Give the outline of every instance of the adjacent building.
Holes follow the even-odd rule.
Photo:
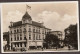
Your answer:
[[[3,32],[3,49],[5,50],[9,50],[9,32]]]
[[[51,34],[53,34],[57,36],[58,37],[60,46],[63,46],[63,32],[61,31],[51,31]]]
[[[10,43],[9,46],[10,44],[10,49],[14,49],[12,48],[18,49],[25,48],[27,50],[33,48],[39,48],[43,47],[43,39],[45,39],[45,35],[52,30],[48,28],[47,28],[42,24],[44,23],[41,23],[33,21],[31,17],[28,13],[27,11],[23,16],[21,21],[15,22],[10,22],[9,31],[10,29],[9,34]]]

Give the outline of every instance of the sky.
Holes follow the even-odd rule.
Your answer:
[[[33,21],[40,22],[44,22],[45,27],[52,29],[52,31],[64,31],[65,27],[66,28],[71,24],[76,24],[77,22],[78,16],[78,12],[77,14],[78,10],[77,7],[78,7],[76,2],[53,2],[49,3],[50,2],[46,3],[20,3],[16,4],[18,3],[14,4],[16,3],[10,4],[11,3],[7,4],[2,4],[2,17],[3,21],[2,19],[3,23],[3,32],[5,32],[9,31],[8,25],[9,26],[11,21],[14,22],[21,21],[23,15],[25,14],[26,10],[27,10],[30,15],[31,16]],[[32,9],[27,9],[26,4],[30,6],[31,8]]]

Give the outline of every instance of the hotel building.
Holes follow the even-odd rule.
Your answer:
[[[10,43],[9,46],[10,44],[10,49],[14,49],[12,48],[18,49],[25,48],[27,50],[33,48],[39,48],[43,47],[43,39],[45,39],[45,36],[49,31],[50,33],[51,29],[47,28],[42,24],[44,23],[41,23],[33,21],[32,20],[31,16],[27,13],[29,12],[26,12],[23,16],[21,21],[15,22],[10,22],[9,31],[10,29],[9,34],[9,39]]]

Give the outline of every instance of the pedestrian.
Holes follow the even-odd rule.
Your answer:
[[[57,47],[56,45],[56,49],[57,51]]]
[[[68,50],[70,50],[70,45],[68,45]]]
[[[43,48],[42,46],[42,50],[43,52]]]

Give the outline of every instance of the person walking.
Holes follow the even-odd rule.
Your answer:
[[[68,45],[68,50],[70,50],[70,45]]]

